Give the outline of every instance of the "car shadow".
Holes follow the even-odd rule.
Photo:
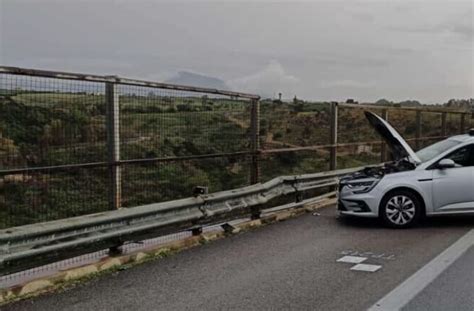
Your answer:
[[[426,217],[422,218],[418,224],[412,228],[425,228],[429,229],[438,228],[448,228],[452,227],[459,228],[467,227],[470,228],[474,228],[474,215],[445,215],[447,216]],[[384,225],[382,221],[377,218],[366,218],[350,216],[338,215],[336,218],[339,224],[356,228],[373,229],[391,229]]]
[[[421,220],[420,225],[422,227],[432,228],[441,227],[445,228],[450,227],[469,227],[474,228],[474,215],[449,215],[444,216],[426,217]]]
[[[339,224],[344,226],[355,227],[353,228],[375,229],[381,229],[386,228],[380,220],[376,218],[368,218],[351,216],[341,215],[337,215],[336,218]]]

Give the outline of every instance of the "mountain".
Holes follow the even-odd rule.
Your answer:
[[[230,89],[223,80],[217,78],[186,71],[179,71],[177,76],[166,81],[166,83],[194,86],[209,88],[224,90],[228,90]]]

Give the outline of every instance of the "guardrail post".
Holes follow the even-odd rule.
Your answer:
[[[416,127],[415,146],[418,151],[421,147],[421,131],[422,119],[422,115],[421,111],[417,111],[416,114]]]
[[[251,172],[250,176],[251,184],[257,184],[260,180],[259,154],[260,142],[259,144],[260,118],[260,104],[259,100],[252,100],[251,105],[250,127],[251,133],[251,138],[250,136],[251,142],[250,146],[251,148]]]
[[[447,118],[447,114],[446,112],[442,112],[441,119],[441,135],[444,137],[448,136],[447,135],[447,124],[446,122]]]
[[[382,142],[381,149],[381,162],[386,162],[388,158],[387,150],[387,146],[385,142]],[[385,108],[382,112],[382,118],[387,121],[388,121],[388,110],[386,109]]]
[[[463,134],[465,133],[465,118],[466,114],[462,113],[464,114],[461,114],[460,127],[460,133]]]
[[[107,82],[105,90],[106,110],[107,145],[108,151],[108,163],[111,188],[109,192],[109,204],[112,209],[119,209],[121,206],[121,174],[120,167],[117,162],[120,161],[120,153],[119,104],[119,95],[116,88],[116,84],[111,82]]]
[[[338,114],[338,103],[336,102],[332,102],[330,108],[330,146],[331,144],[330,151],[330,170],[335,170],[337,167],[337,142]]]

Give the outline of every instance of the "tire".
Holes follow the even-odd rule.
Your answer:
[[[380,207],[380,217],[387,227],[404,229],[411,227],[418,223],[422,212],[422,208],[420,200],[413,192],[405,190],[395,190],[386,195],[382,201]]]

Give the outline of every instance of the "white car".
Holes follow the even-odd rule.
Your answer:
[[[340,179],[338,195],[338,208],[340,214],[364,217],[380,217],[387,225],[397,228],[405,228],[413,225],[423,216],[427,216],[459,214],[474,214],[474,131],[470,130],[469,134],[454,136],[431,145],[415,153],[407,143],[389,123],[373,113],[366,111],[365,114],[369,122],[383,138],[391,150],[394,161],[383,165],[367,167],[362,170]]]

